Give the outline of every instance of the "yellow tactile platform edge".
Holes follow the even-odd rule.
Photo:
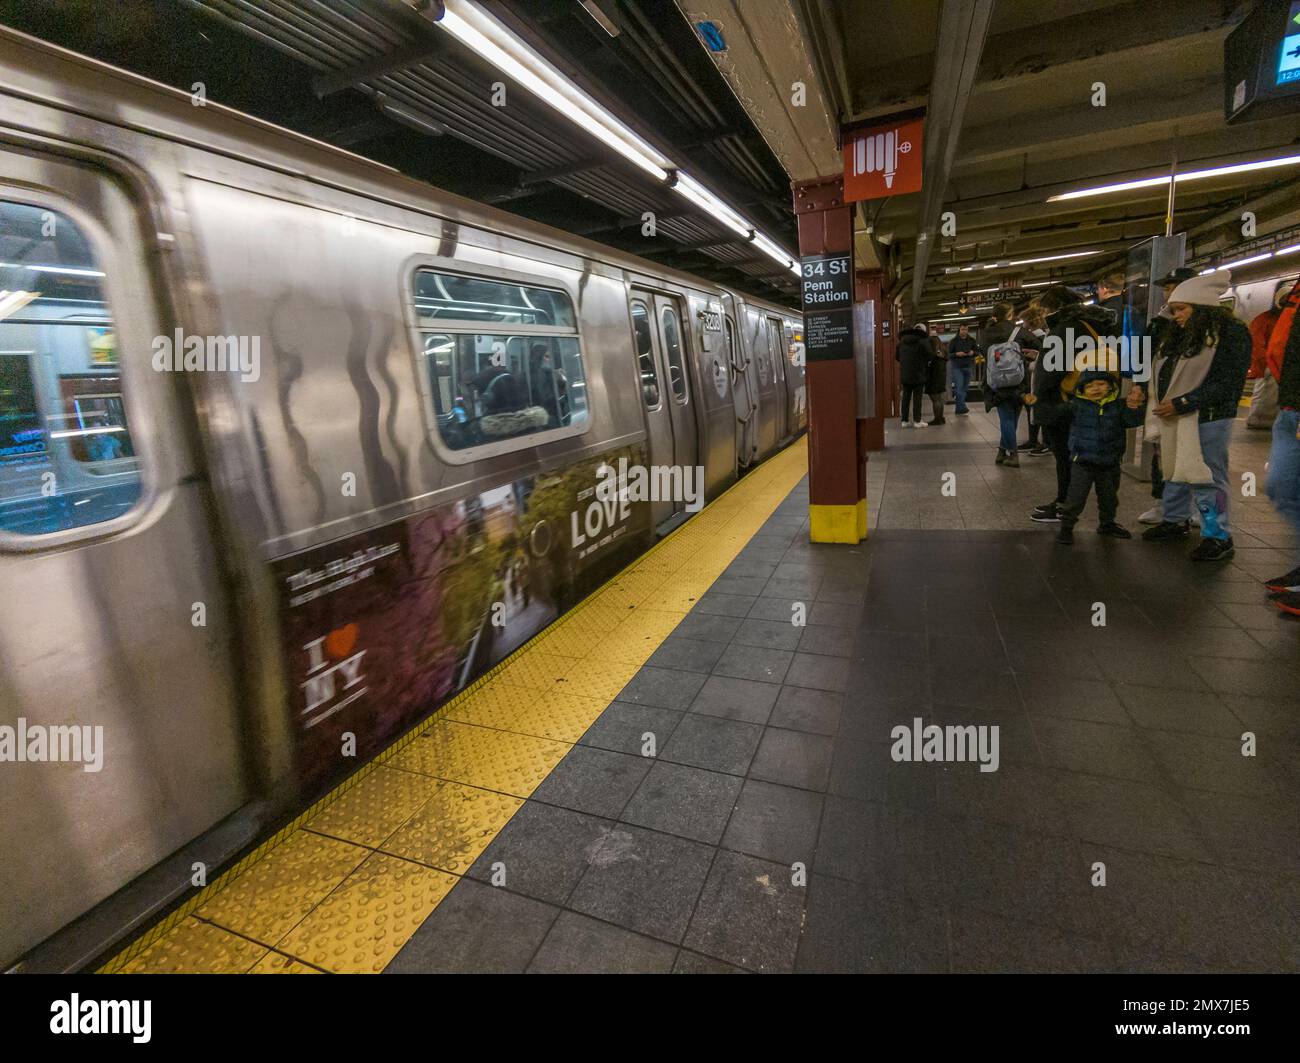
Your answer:
[[[480,678],[112,958],[100,973],[181,972],[271,973],[378,972],[386,966],[511,817],[759,529],[807,470],[806,443],[801,439],[753,471],[552,625]]]

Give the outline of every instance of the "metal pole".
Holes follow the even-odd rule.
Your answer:
[[[1175,138],[1172,145],[1172,154],[1169,189],[1167,203],[1165,237],[1172,236],[1175,204],[1175,195],[1177,168],[1177,142]]]

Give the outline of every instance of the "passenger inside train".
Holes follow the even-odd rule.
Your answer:
[[[200,1022],[184,980],[87,977],[156,974],[869,973],[879,1013],[943,1037],[998,1015],[1010,1042],[1045,1044],[1040,1028],[1107,1045],[1135,1036],[1266,1037],[1286,1031],[1285,984],[1238,976],[1300,971],[1300,727],[1300,64],[1300,0],[926,0],[866,4],[857,0],[154,0],[36,5],[0,1],[0,598],[0,958],[19,1016],[57,1037],[115,1034],[164,1042]],[[318,1015],[384,1014],[424,982],[258,991],[234,978],[211,982],[213,1007],[278,1032],[272,1007],[303,994]],[[1032,978],[908,981],[904,974],[1106,974],[1062,985]],[[106,1006],[150,995],[157,1022]]]

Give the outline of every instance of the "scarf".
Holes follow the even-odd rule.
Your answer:
[[[1199,485],[1212,483],[1212,474],[1204,461],[1199,434],[1199,410],[1171,418],[1160,418],[1153,412],[1158,401],[1171,401],[1194,390],[1202,384],[1209,372],[1217,347],[1205,346],[1196,356],[1177,358],[1168,388],[1162,399],[1158,400],[1155,395],[1157,382],[1167,358],[1156,357],[1152,369],[1152,381],[1144,428],[1146,438],[1160,440],[1161,463],[1166,479],[1173,482]]]

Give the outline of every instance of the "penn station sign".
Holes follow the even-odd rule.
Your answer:
[[[801,259],[801,299],[804,318],[805,361],[848,359],[853,357],[853,336],[852,321],[853,287],[852,259],[849,254],[810,255]]]

